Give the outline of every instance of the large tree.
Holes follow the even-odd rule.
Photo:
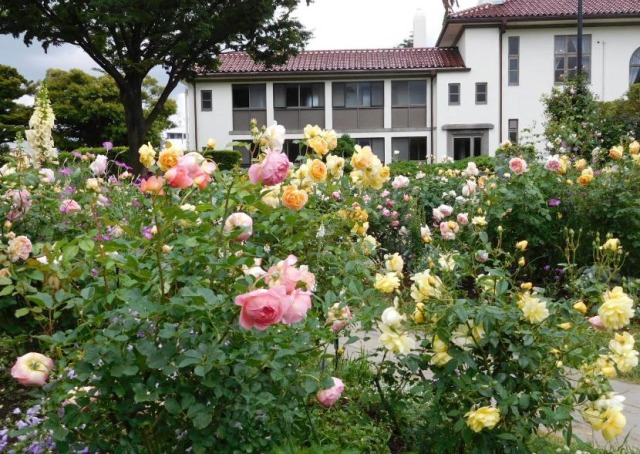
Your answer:
[[[77,69],[66,71],[58,69],[49,69],[45,79],[51,104],[56,116],[56,120],[53,135],[57,148],[68,151],[81,146],[97,147],[107,140],[117,145],[127,144],[127,133],[124,107],[120,100],[118,87],[111,76],[104,74],[97,77]],[[177,107],[174,99],[169,99],[164,105],[155,121],[148,131],[145,140],[158,145],[160,141],[160,132],[172,126],[168,116],[176,113]],[[142,97],[144,111],[147,116],[163,89],[154,78],[147,76],[143,82]]]
[[[449,14],[453,12],[453,8],[459,6],[458,4],[458,0],[442,0],[445,11],[445,19]]]
[[[40,41],[45,50],[51,45],[67,43],[79,46],[116,82],[124,108],[131,162],[137,162],[135,154],[172,91],[180,81],[195,76],[197,69],[212,70],[216,68],[219,55],[229,50],[246,50],[254,59],[270,64],[285,63],[289,57],[302,49],[310,34],[291,15],[299,0],[1,0],[0,5],[0,34],[23,35],[24,42],[30,46],[35,39]],[[168,77],[167,83],[155,104],[145,116],[142,98],[143,82],[150,70],[157,66],[163,67]]]
[[[24,95],[33,94],[33,84],[25,79],[15,68],[0,64],[0,145],[14,140],[17,133],[26,129],[33,108],[21,104],[16,101]]]

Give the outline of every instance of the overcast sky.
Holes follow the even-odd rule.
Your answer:
[[[297,10],[296,15],[306,28],[315,34],[306,48],[310,50],[379,48],[395,47],[410,35],[413,25],[413,18],[416,11],[422,8],[427,18],[428,45],[433,45],[440,31],[444,11],[441,0],[315,0],[309,7],[303,0]],[[26,78],[34,81],[43,79],[48,68],[57,68],[66,70],[77,68],[89,72],[97,66],[81,49],[73,46],[50,47],[46,55],[41,46],[33,45],[27,48],[20,39],[14,39],[9,35],[0,35],[0,64],[15,67]],[[478,0],[459,0],[460,10],[477,4]],[[162,71],[154,71],[153,76],[162,80]]]

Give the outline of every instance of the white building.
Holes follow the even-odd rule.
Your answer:
[[[201,74],[187,89],[187,108],[191,118],[188,126],[190,147],[200,149],[211,136],[222,146],[249,139],[248,126],[250,118],[256,118],[259,124],[270,124],[275,121],[287,127],[287,139],[300,139],[305,124],[314,124],[348,134],[360,144],[368,144],[386,162],[390,162],[394,150],[400,150],[400,159],[441,160],[445,155],[457,159],[477,155],[491,155],[501,142],[508,139],[515,140],[524,128],[541,133],[544,119],[541,98],[577,68],[577,0],[494,0],[476,7],[449,14],[434,48],[308,51],[294,57],[285,65],[269,68],[253,63],[245,53],[224,54],[217,72]],[[621,97],[632,82],[640,82],[640,0],[584,0],[583,66],[589,77],[592,91],[603,101]],[[297,146],[290,140],[286,149],[292,160],[297,154]],[[421,37],[423,20],[418,18],[414,36]]]
[[[184,150],[187,150],[191,148],[188,139],[187,122],[186,93],[181,93],[177,95],[176,103],[177,107],[176,114],[171,116],[170,120],[174,123],[175,127],[162,131],[161,137],[163,142],[163,146],[168,142]]]

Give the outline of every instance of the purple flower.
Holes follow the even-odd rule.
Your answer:
[[[73,172],[73,168],[68,167],[59,170],[60,174],[65,175],[71,175]]]
[[[107,242],[111,240],[111,237],[108,235],[98,235],[94,237],[94,241],[99,242]]]
[[[133,170],[133,167],[130,166],[123,162],[115,161],[115,165],[118,167],[125,168],[123,169],[129,170]]]
[[[551,266],[547,264],[548,265],[546,265],[542,268],[546,271],[549,271],[551,268]]]
[[[558,199],[551,199],[548,201],[548,205],[552,207],[556,207],[560,205],[561,203],[562,202]]]
[[[104,141],[102,145],[105,149],[107,152],[111,150],[113,148],[113,144],[109,141]]]
[[[135,200],[131,202],[131,205],[135,207],[139,207],[141,205],[139,201],[137,200]]]
[[[83,157],[82,153],[81,153],[77,151],[72,151],[71,155],[77,158],[81,158]]]

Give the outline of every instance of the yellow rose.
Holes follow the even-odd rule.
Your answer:
[[[392,272],[398,273],[402,273],[404,262],[402,258],[397,252],[392,255],[387,254],[384,256],[385,260],[385,265],[387,269]]]
[[[311,126],[313,125],[308,125],[304,128],[303,132],[304,136],[305,139],[309,139],[321,136],[322,134],[322,129],[317,125]]]
[[[355,145],[355,152],[352,156],[351,160],[351,164],[354,169],[360,170],[364,170],[371,166],[372,163],[375,156],[369,146],[362,147],[362,149],[359,145]]]
[[[375,288],[383,293],[391,293],[400,287],[400,280],[395,272],[391,272],[384,274],[376,273],[374,287]]]
[[[492,429],[497,425],[500,420],[500,410],[497,408],[489,406],[485,406],[464,414],[467,419],[467,424],[474,432],[478,433],[484,429]]]
[[[528,241],[527,240],[523,240],[518,242],[517,242],[515,246],[517,250],[521,251],[525,251],[528,245]]]
[[[631,155],[635,155],[639,153],[640,151],[640,143],[636,140],[635,140],[629,144],[629,151]]]
[[[587,166],[587,162],[584,158],[577,160],[574,166],[576,170],[580,171],[584,170]]]
[[[441,367],[447,364],[453,357],[450,355],[445,351],[446,352],[438,352],[433,355],[431,359],[430,364],[431,364],[437,367]]]
[[[182,150],[172,147],[170,148],[166,148],[159,153],[158,161],[158,165],[162,171],[166,171],[171,168],[177,166],[179,158],[183,156]]]
[[[408,354],[415,345],[415,340],[410,337],[405,333],[401,332],[399,333],[392,330],[384,324],[380,324],[379,327],[382,332],[379,339],[384,348],[395,354]]]
[[[524,257],[520,257],[518,261],[518,265],[521,267],[524,267],[526,263],[526,261]]]
[[[564,330],[567,330],[571,328],[572,326],[572,324],[568,322],[564,322],[566,323],[559,324],[558,327]]]
[[[619,239],[615,238],[609,238],[604,244],[602,247],[603,250],[609,250],[615,252],[620,248],[620,243]]]
[[[620,329],[627,325],[634,314],[633,305],[633,300],[626,295],[621,287],[615,287],[610,291],[605,292],[604,297],[604,302],[597,311],[601,319],[603,324],[606,328],[615,330]]]
[[[532,289],[532,283],[530,282],[524,282],[526,283],[522,283],[520,286],[522,289],[527,291]]]
[[[306,191],[298,189],[294,186],[287,186],[283,189],[282,200],[283,205],[291,209],[298,210],[302,209],[308,201],[308,195]]]
[[[215,149],[217,145],[216,141],[212,138],[208,139],[208,140],[206,144],[206,147],[211,150],[213,150]]]
[[[342,177],[345,162],[344,158],[332,155],[328,155],[326,158],[326,164],[328,172],[334,179],[338,179]]]
[[[619,407],[609,407],[600,415],[601,423],[601,429],[603,437],[608,441],[612,441],[622,433],[626,424],[626,419]]]
[[[318,159],[315,159],[308,164],[309,168],[309,174],[312,179],[316,182],[320,182],[325,180],[327,176],[327,167],[323,162]]]
[[[330,129],[325,131],[324,135],[324,139],[327,145],[327,147],[330,151],[335,149],[337,146],[338,138],[336,132],[332,129]]]
[[[326,141],[320,136],[314,136],[308,140],[308,146],[321,156],[325,154],[329,151]]]
[[[155,164],[155,158],[156,152],[153,148],[150,143],[149,144],[143,145],[139,148],[139,162],[141,163],[148,169]]]
[[[546,302],[539,300],[535,298],[532,298],[527,300],[521,309],[523,313],[523,318],[530,323],[535,324],[539,324],[543,322],[549,316],[549,312],[546,306]]]
[[[593,177],[588,175],[580,175],[582,176],[578,177],[577,181],[580,185],[585,186],[589,184],[593,179]]]
[[[584,315],[587,311],[587,306],[581,301],[579,301],[574,304],[573,303],[573,308],[579,312],[583,313]]]
[[[609,151],[609,155],[612,159],[617,160],[618,160],[622,157],[623,153],[624,150],[622,146],[613,146]]]

